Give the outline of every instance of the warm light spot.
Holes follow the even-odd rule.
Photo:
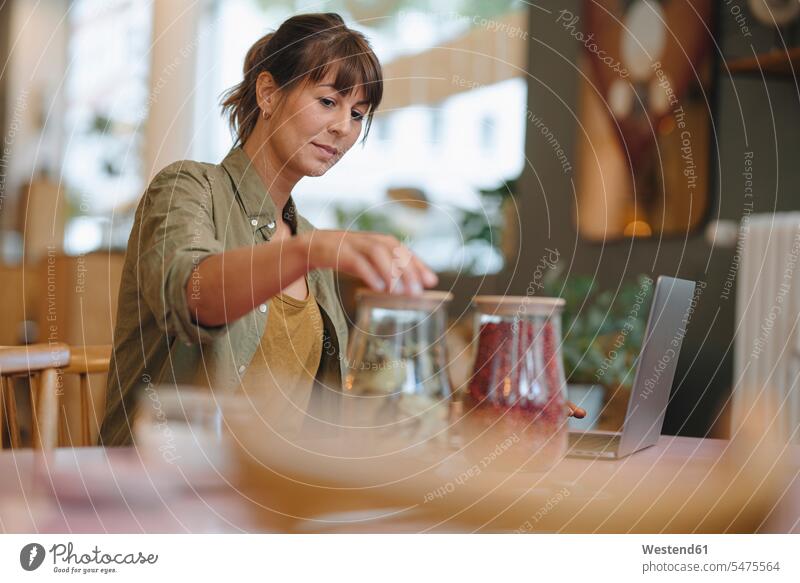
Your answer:
[[[624,235],[628,237],[648,237],[652,235],[652,229],[648,223],[643,221],[632,221],[624,228]]]
[[[674,130],[675,126],[675,122],[673,116],[664,116],[660,121],[658,125],[658,130],[661,135],[669,135]]]

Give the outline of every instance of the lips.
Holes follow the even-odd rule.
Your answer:
[[[336,156],[338,153],[337,149],[330,146],[320,144],[313,142],[311,143],[318,148],[322,152],[326,153],[330,157]]]

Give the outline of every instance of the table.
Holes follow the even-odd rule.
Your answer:
[[[12,533],[219,533],[256,531],[257,527],[248,517],[246,507],[238,498],[234,489],[223,482],[212,486],[194,487],[178,468],[171,468],[145,460],[135,448],[90,448],[59,448],[46,457],[32,450],[4,451],[0,454],[0,532]]]
[[[144,458],[134,448],[63,448],[44,456],[31,450],[0,451],[0,531],[7,533],[181,533],[266,532],[273,530],[256,502],[234,486],[235,474],[197,477],[186,473],[185,468],[158,463]],[[729,441],[662,436],[657,445],[622,460],[611,461],[566,459],[557,468],[562,479],[592,474],[593,483],[607,479],[633,484],[657,467],[678,476],[680,469],[710,467],[720,460],[729,447]],[[792,453],[793,467],[788,485],[774,498],[758,531],[772,533],[800,533],[800,456],[796,447]],[[312,526],[305,530],[330,532],[357,531],[416,532],[429,529],[404,518],[375,520],[354,514],[322,528]],[[550,522],[546,529],[559,531]]]

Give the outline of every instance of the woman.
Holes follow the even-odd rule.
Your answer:
[[[107,405],[99,441],[105,445],[130,444],[134,395],[141,386],[155,399],[152,387],[163,382],[212,386],[217,390],[278,385],[294,410],[304,410],[310,399],[314,380],[339,388],[345,372],[346,321],[335,291],[332,268],[358,277],[376,290],[415,294],[438,283],[435,274],[395,238],[378,234],[316,230],[296,211],[290,192],[304,176],[321,176],[351,148],[363,130],[366,138],[373,114],[382,98],[382,68],[363,35],[348,28],[337,14],[308,14],[291,17],[274,32],[258,40],[246,54],[243,81],[228,92],[222,105],[236,134],[236,144],[220,166],[181,160],[163,169],[151,182],[138,207],[123,270],[107,394]]]
[[[339,390],[346,371],[347,324],[334,288],[333,269],[359,277],[374,290],[416,294],[438,282],[434,273],[394,237],[377,234],[316,230],[297,213],[290,192],[304,176],[321,176],[351,148],[363,130],[365,136],[382,96],[382,68],[364,36],[348,28],[337,14],[309,14],[292,17],[253,45],[245,57],[243,81],[228,92],[222,105],[236,134],[235,146],[219,166],[182,160],[168,166],[154,178],[138,206],[123,270],[105,414],[99,440],[104,446],[132,443],[131,423],[136,389],[141,386],[157,408],[155,385],[165,383],[204,385],[219,390],[255,390],[291,415],[306,411],[313,397],[323,399]]]

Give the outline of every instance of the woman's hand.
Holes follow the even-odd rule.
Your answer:
[[[327,230],[317,230],[298,236],[303,239],[309,269],[334,269],[360,278],[375,291],[387,291],[391,293],[407,293],[413,295],[421,293],[423,289],[433,287],[438,281],[437,276],[415,255],[404,245],[394,237],[385,234]]]

